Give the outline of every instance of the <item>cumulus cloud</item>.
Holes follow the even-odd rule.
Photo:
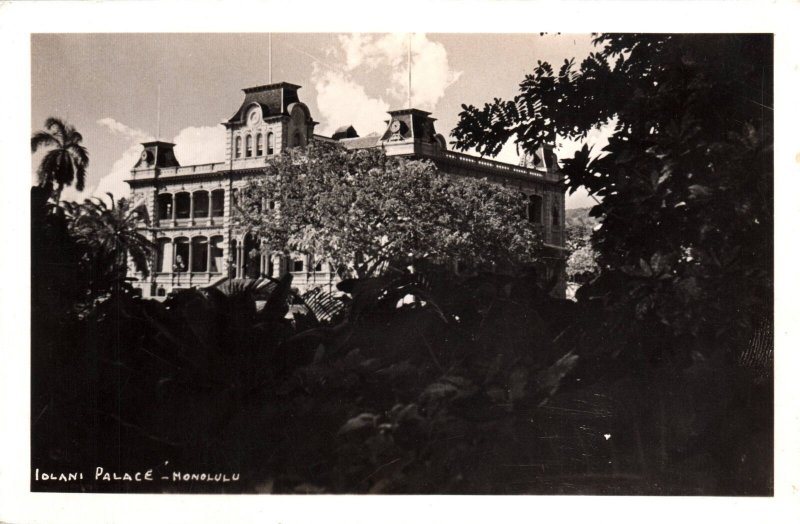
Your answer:
[[[109,173],[100,179],[97,186],[92,191],[92,196],[98,197],[107,200],[106,192],[113,194],[115,199],[128,196],[130,191],[128,184],[124,181],[130,178],[130,171],[138,160],[142,150],[141,145],[135,144],[126,149],[117,160],[113,163]]]
[[[344,64],[338,71],[315,67],[313,79],[317,93],[317,105],[322,119],[320,133],[328,134],[341,125],[352,124],[362,135],[372,131],[383,131],[383,121],[390,106],[397,107],[406,107],[408,90],[408,64],[407,57],[409,42],[411,54],[411,103],[416,108],[432,111],[444,95],[446,89],[460,78],[461,73],[451,69],[445,47],[439,43],[429,40],[424,33],[410,35],[405,34],[367,35],[359,34],[343,35],[339,37],[339,47],[328,51],[328,55]],[[389,101],[380,96],[370,96],[363,85],[371,74],[390,79],[390,83],[383,93]]]
[[[174,149],[176,157],[182,165],[202,164],[222,161],[225,157],[225,148],[226,142],[225,129],[221,126],[210,126],[194,127],[190,126],[181,130],[171,141],[176,144]]]
[[[325,135],[331,135],[336,128],[344,125],[352,124],[362,137],[371,132],[382,132],[385,126],[383,122],[390,105],[381,98],[372,98],[366,93],[365,88],[354,81],[341,72],[328,70],[315,70],[313,77],[317,95],[317,105],[321,114],[321,124],[319,132]]]
[[[106,128],[113,134],[125,136],[128,140],[127,147],[112,165],[108,173],[102,177],[94,187],[81,192],[76,191],[73,187],[67,187],[61,195],[64,200],[82,201],[90,197],[97,197],[108,201],[107,192],[112,193],[116,199],[129,195],[130,188],[125,181],[130,178],[130,171],[139,159],[142,149],[141,142],[155,140],[152,136],[142,130],[131,127],[112,118],[104,118],[97,121],[97,124]],[[225,153],[225,138],[224,129],[219,126],[210,126],[206,127],[188,127],[181,130],[171,141],[176,144],[175,154],[181,165],[187,165],[209,163],[223,160]]]
[[[110,117],[98,119],[97,124],[107,128],[114,134],[122,135],[133,140],[141,141],[153,140],[152,136],[139,129],[132,128]]]

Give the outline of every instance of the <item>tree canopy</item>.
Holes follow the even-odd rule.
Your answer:
[[[471,264],[524,264],[534,262],[541,244],[540,231],[524,218],[525,202],[520,194],[484,180],[444,175],[430,162],[388,157],[377,149],[350,151],[336,144],[315,143],[304,149],[291,149],[268,164],[263,175],[252,180],[240,193],[238,198],[241,226],[261,237],[272,251],[308,253],[329,261],[341,272],[361,277],[378,274],[393,264],[405,265],[419,261],[448,261],[463,260]]]
[[[584,297],[602,297],[602,304],[614,304],[630,326],[632,320],[704,341],[703,348],[742,345],[753,334],[754,325],[772,313],[772,184],[772,37],[768,35],[602,35],[595,37],[596,51],[578,65],[567,59],[558,70],[543,61],[520,83],[519,94],[512,100],[497,99],[481,108],[465,106],[453,134],[460,149],[475,148],[483,154],[495,155],[508,140],[514,140],[523,152],[533,153],[538,145],[564,138],[582,140],[592,128],[614,122],[608,146],[595,153],[587,145],[562,162],[570,192],[582,186],[602,200],[590,213],[603,221],[593,238],[602,277],[584,290]]]
[[[45,123],[45,130],[37,131],[31,138],[31,151],[35,152],[42,147],[53,147],[45,155],[37,170],[39,184],[51,191],[55,191],[56,201],[60,198],[61,190],[74,182],[76,190],[83,191],[89,159],[87,149],[81,144],[83,137],[74,127],[55,117],[49,117]]]
[[[144,206],[135,206],[128,199],[122,198],[116,201],[111,193],[107,193],[111,202],[110,206],[99,198],[87,199],[82,204],[71,202],[63,202],[67,219],[68,231],[83,252],[81,261],[88,278],[89,289],[94,293],[107,291],[124,280],[128,273],[129,259],[136,271],[148,274],[148,260],[156,248],[138,229],[139,222],[143,219]]]
[[[591,245],[591,238],[594,230],[600,224],[597,220],[589,215],[589,208],[569,209],[565,217],[565,225],[566,247],[570,254],[567,263],[566,271],[568,281],[572,283],[584,283],[597,274],[598,268],[595,260],[596,254]]]

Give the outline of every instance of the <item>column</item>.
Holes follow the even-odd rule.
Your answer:
[[[171,196],[172,201],[171,210],[171,225],[174,227],[176,224],[176,202],[175,193],[172,193]]]
[[[190,195],[190,211],[189,224],[191,225],[195,225],[194,208],[195,192],[191,192]],[[191,246],[190,248],[190,253],[191,251]]]
[[[206,274],[209,275],[211,266],[210,264],[211,260],[211,251],[212,253],[211,244],[212,246],[211,240],[212,236],[207,236],[207,251],[206,256],[207,260],[206,269]],[[210,281],[210,277],[208,277],[209,282]]]
[[[260,262],[259,276],[263,276],[266,272],[267,266],[267,259],[265,254],[263,250],[264,246],[262,242],[260,246],[259,264]]]
[[[169,271],[170,269],[170,278],[171,286],[175,285],[176,272],[175,271],[175,259],[176,255],[175,242],[175,238],[170,238],[171,251],[170,262]],[[174,206],[173,208],[173,221],[174,219]],[[173,197],[173,205],[174,203],[174,195]]]
[[[191,276],[192,269],[193,253],[193,245],[192,238],[189,238],[189,244],[188,242],[189,249],[188,253],[187,272]]]

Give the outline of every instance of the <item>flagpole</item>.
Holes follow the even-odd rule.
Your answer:
[[[160,140],[160,104],[161,106],[160,97],[160,82],[158,82],[157,91],[157,137],[156,135],[157,140]]]
[[[271,31],[268,36],[269,46],[269,57],[268,61],[269,65],[269,84],[272,84],[272,36]]]
[[[410,110],[411,106],[411,96],[412,98],[411,91],[411,34],[409,33],[407,41],[407,57],[408,79],[408,83],[407,94],[408,98],[407,101],[407,106]]]

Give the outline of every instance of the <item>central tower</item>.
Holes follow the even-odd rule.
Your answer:
[[[226,162],[235,162],[252,158],[263,158],[278,154],[284,149],[297,146],[304,146],[313,138],[314,127],[318,124],[311,118],[309,108],[300,101],[297,92],[300,86],[284,82],[242,89],[246,96],[239,108],[229,120],[223,123],[227,130]]]

